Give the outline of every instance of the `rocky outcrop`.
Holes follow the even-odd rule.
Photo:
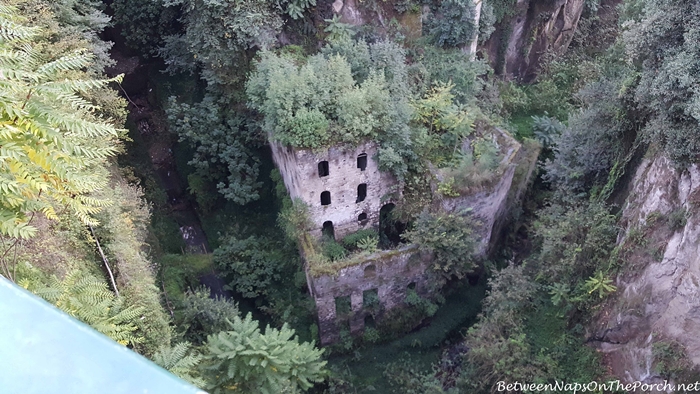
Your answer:
[[[599,342],[599,349],[607,353],[609,362],[615,376],[631,381],[658,381],[662,379],[653,372],[652,343],[661,340],[677,342],[683,346],[695,365],[700,365],[700,337],[696,334],[700,325],[700,214],[697,209],[700,199],[700,168],[694,165],[687,169],[677,170],[665,156],[643,159],[636,173],[622,215],[623,232],[618,241],[625,264],[616,284],[619,289],[599,315],[591,340]]]
[[[527,82],[534,79],[542,55],[549,51],[562,52],[567,49],[571,41],[584,8],[585,0],[557,0],[551,1],[517,0],[513,16],[505,19],[498,25],[495,32],[482,46],[493,66],[499,73],[509,78],[515,78]]]

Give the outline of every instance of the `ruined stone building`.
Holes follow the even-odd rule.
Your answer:
[[[278,167],[291,198],[298,198],[307,204],[314,227],[311,231],[312,236],[320,237],[324,230],[338,239],[358,230],[378,226],[381,208],[392,203],[393,196],[400,192],[398,183],[391,174],[380,171],[373,157],[377,154],[377,143],[369,141],[354,147],[331,147],[318,152],[281,145],[273,141],[271,144],[274,160]]]
[[[309,233],[318,240],[324,233],[338,240],[358,230],[379,227],[382,208],[393,206],[401,197],[401,184],[389,173],[380,171],[374,158],[378,147],[375,142],[365,142],[355,147],[337,146],[315,151],[285,146],[270,140],[273,157],[291,197],[301,199],[309,208],[310,219],[314,223]],[[337,341],[342,330],[360,334],[368,324],[382,318],[367,304],[379,302],[382,312],[403,305],[408,289],[414,290],[418,295],[431,298],[430,287],[425,274],[432,260],[432,256],[419,250],[415,245],[404,245],[394,250],[380,250],[368,255],[351,256],[344,261],[336,263],[337,268],[331,273],[315,272],[306,264],[307,284],[316,304],[321,345],[326,345]],[[495,129],[494,134],[501,148],[502,160],[498,177],[492,184],[473,193],[452,198],[442,198],[439,202],[440,209],[447,212],[458,212],[467,208],[483,224],[477,233],[481,245],[477,253],[486,254],[507,215],[509,207],[520,197],[535,167],[538,148],[527,150],[505,132]]]

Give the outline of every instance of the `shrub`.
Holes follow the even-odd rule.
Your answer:
[[[681,229],[686,226],[688,216],[687,212],[685,208],[680,208],[673,211],[669,214],[667,219],[668,225],[671,230],[676,231]]]
[[[358,243],[363,240],[369,238],[378,240],[378,234],[376,230],[372,229],[362,229],[347,235],[341,241],[344,247],[351,251],[358,248]]]
[[[442,47],[458,47],[468,44],[474,37],[477,30],[477,26],[475,26],[475,8],[474,3],[470,0],[442,0],[437,14],[430,23],[430,32],[436,45]]]
[[[346,249],[339,243],[334,240],[328,239],[324,239],[322,242],[322,251],[323,255],[331,261],[338,261],[343,259],[346,257],[347,253]]]
[[[476,266],[473,256],[476,245],[474,233],[475,224],[467,215],[453,214],[431,214],[423,211],[416,221],[412,230],[406,233],[405,237],[414,243],[418,244],[421,248],[435,253],[435,261],[432,265],[433,269],[448,279],[453,276],[462,277]]]
[[[182,302],[182,308],[178,311],[177,318],[177,328],[185,339],[197,345],[203,344],[206,340],[207,336],[228,329],[229,325],[225,322],[239,315],[239,310],[237,304],[233,302],[220,297],[210,298],[210,290],[204,287],[200,287],[193,291],[187,292]]]
[[[691,370],[693,366],[683,345],[674,340],[662,340],[653,344],[652,349],[652,354],[654,358],[654,370],[664,378],[671,379],[677,379]]]
[[[273,283],[281,279],[281,273],[285,264],[285,257],[278,243],[265,237],[250,236],[244,240],[230,235],[214,253],[214,261],[229,281],[229,287],[246,297],[253,298],[268,294]]]

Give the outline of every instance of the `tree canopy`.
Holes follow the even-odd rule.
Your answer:
[[[34,212],[42,212],[47,218],[55,218],[57,208],[68,207],[85,223],[96,224],[92,216],[107,203],[89,195],[106,185],[107,177],[101,165],[106,158],[115,154],[119,130],[109,121],[98,114],[99,107],[85,98],[86,94],[118,79],[95,79],[81,72],[92,63],[94,56],[80,49],[55,59],[47,58],[35,41],[41,30],[27,26],[24,18],[18,16],[14,8],[2,5],[0,9],[0,63],[3,75],[0,87],[0,176],[0,233],[23,238],[31,236],[35,231],[29,223]]]

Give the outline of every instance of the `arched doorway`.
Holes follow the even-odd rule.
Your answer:
[[[323,223],[322,231],[322,235],[324,238],[328,238],[332,240],[335,240],[334,227],[332,221],[327,221]]]
[[[379,233],[380,237],[379,246],[384,249],[390,249],[396,247],[401,241],[401,234],[406,230],[406,224],[397,220],[393,214],[393,212],[396,204],[390,203],[383,205],[380,210],[379,227]]]

